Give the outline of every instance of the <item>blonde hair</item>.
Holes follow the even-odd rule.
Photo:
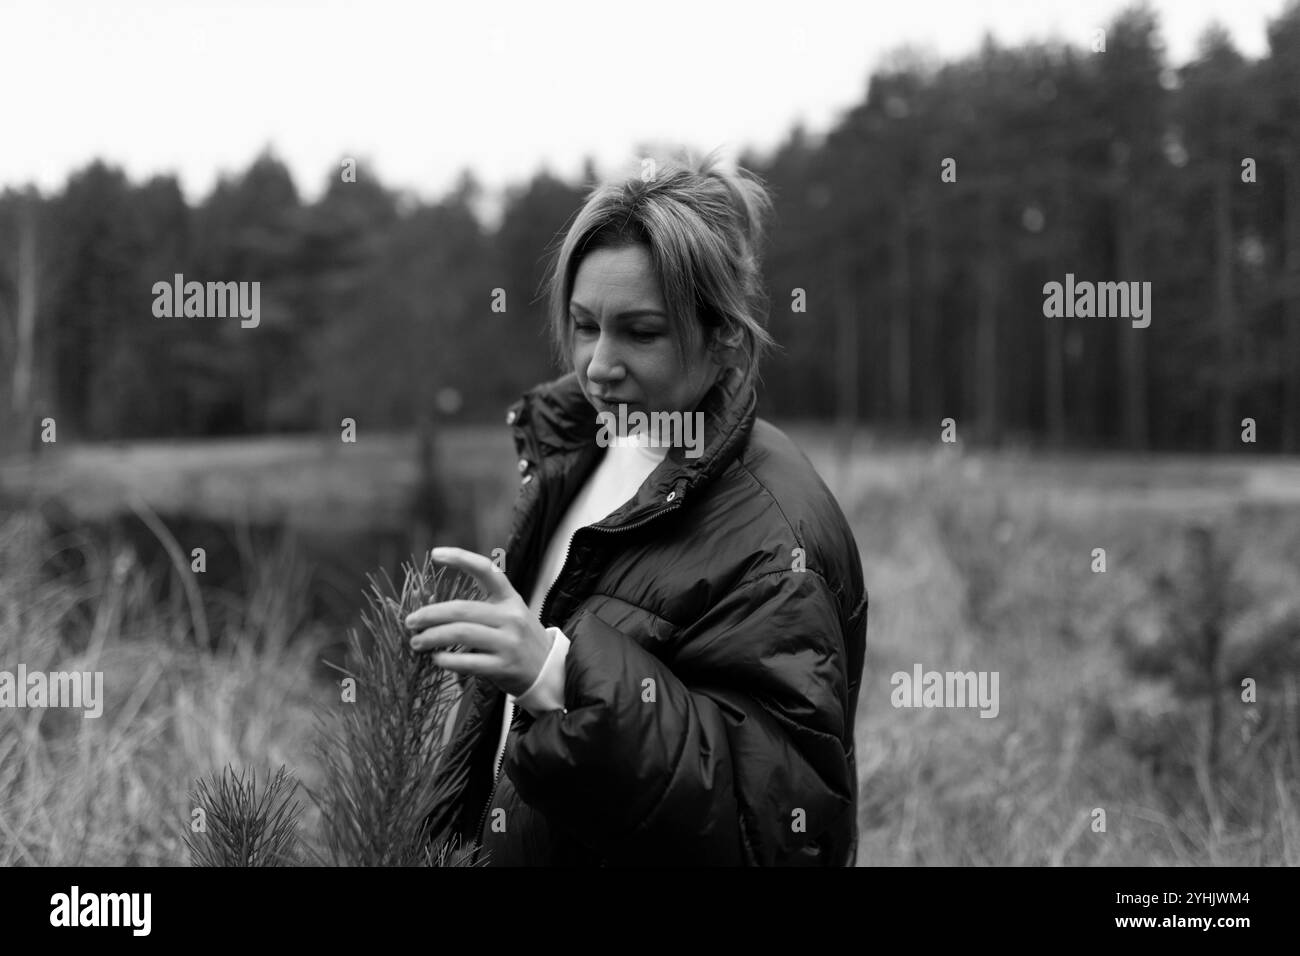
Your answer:
[[[643,160],[641,172],[593,186],[567,230],[545,280],[548,290],[548,323],[558,365],[572,371],[572,329],[568,314],[575,274],[584,257],[596,249],[643,245],[648,249],[676,338],[682,364],[686,362],[687,344],[697,342],[701,333],[706,347],[734,348],[745,385],[752,384],[767,350],[776,345],[766,327],[768,301],[761,272],[760,252],[773,202],[765,185],[752,173],[740,167],[724,167],[718,149],[699,160],[686,150],[666,160]]]

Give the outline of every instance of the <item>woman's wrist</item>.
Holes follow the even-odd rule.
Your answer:
[[[516,698],[516,703],[535,717],[557,710],[564,710],[564,664],[569,646],[569,640],[558,627],[548,627],[546,633],[552,637],[550,650],[533,684],[522,694]]]

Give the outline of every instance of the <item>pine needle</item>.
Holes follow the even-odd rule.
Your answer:
[[[214,773],[197,781],[190,795],[193,805],[202,810],[202,829],[185,831],[184,841],[190,852],[192,865],[219,867],[255,867],[288,866],[302,862],[297,824],[303,809],[301,804],[291,799],[300,784],[283,765],[259,793],[256,770],[237,773],[228,765],[219,777]]]
[[[428,808],[435,803],[434,777],[442,752],[447,723],[462,692],[458,675],[435,665],[429,653],[412,651],[404,618],[426,604],[459,599],[482,600],[482,591],[473,579],[456,570],[438,565],[427,554],[422,565],[404,563],[405,578],[399,594],[385,572],[382,583],[369,575],[368,609],[361,616],[370,640],[363,642],[354,629],[348,635],[355,671],[337,670],[355,681],[355,702],[340,701],[318,717],[321,738],[317,751],[325,775],[320,794],[312,793],[323,814],[325,862],[349,866],[461,865],[465,851],[451,846],[430,847],[424,823]]]

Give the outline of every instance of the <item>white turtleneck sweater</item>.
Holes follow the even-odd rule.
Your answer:
[[[667,446],[652,447],[646,434],[642,433],[635,444],[612,443],[605,449],[604,456],[575,497],[550,540],[529,603],[531,613],[539,618],[543,602],[563,567],[572,536],[577,529],[599,522],[634,497],[641,485],[667,454]],[[548,627],[547,634],[553,638],[548,657],[532,686],[517,698],[508,695],[494,763],[494,778],[499,777],[501,762],[516,703],[535,716],[564,708],[564,663],[570,642],[558,627]]]

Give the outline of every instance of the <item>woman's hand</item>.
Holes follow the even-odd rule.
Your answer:
[[[429,604],[409,614],[405,620],[406,626],[414,630],[423,628],[411,638],[411,647],[417,651],[433,651],[435,664],[457,673],[483,675],[504,691],[517,697],[530,688],[537,678],[548,655],[553,640],[503,573],[497,570],[488,558],[459,548],[442,547],[431,550],[434,560],[454,567],[471,575],[488,595],[484,601],[458,600]],[[442,650],[453,645],[461,645],[465,651],[453,652]]]

